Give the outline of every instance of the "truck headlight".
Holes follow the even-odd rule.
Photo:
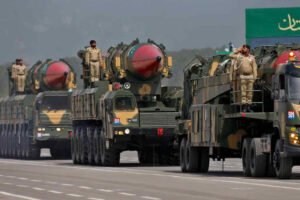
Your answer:
[[[300,142],[298,133],[295,133],[293,132],[289,134],[289,138],[291,143],[296,145],[300,145]]]
[[[45,131],[45,128],[38,128],[38,131]]]
[[[124,132],[126,133],[124,134],[129,134],[130,133],[130,129],[126,128]]]
[[[56,128],[56,131],[59,132],[61,131],[61,128]]]

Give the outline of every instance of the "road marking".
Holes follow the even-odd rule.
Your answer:
[[[75,186],[72,184],[62,183],[64,184],[60,184],[63,186]]]
[[[30,186],[24,185],[15,185],[18,187],[24,188],[28,188]]]
[[[20,177],[17,179],[22,180],[28,180],[28,178]]]
[[[57,182],[51,181],[47,181],[44,183],[53,184],[57,184]]]
[[[5,176],[8,178],[17,178],[14,176]]]
[[[41,180],[37,180],[33,179],[29,181],[36,182],[43,182]]]
[[[134,170],[134,171],[127,168],[120,168],[117,170],[114,168],[105,168],[107,169],[99,168],[78,167],[74,166],[57,166],[50,163],[48,164],[43,164],[25,161],[16,161],[0,160],[0,163],[11,164],[20,165],[41,166],[56,168],[73,169],[82,170],[97,171],[115,173],[124,173],[138,175],[148,176],[167,177],[171,177],[174,175],[166,174],[158,174],[157,172],[150,170]],[[271,184],[260,183],[262,184],[258,183],[251,182],[251,179],[234,178],[230,178],[230,180],[226,180],[224,179],[220,181],[227,182],[228,182],[240,185],[241,184],[251,186],[270,188],[274,188],[290,190],[300,190],[299,186],[300,184],[300,183],[290,183],[290,184],[294,184],[298,186],[293,187],[283,186],[289,184],[289,183],[290,182],[278,181],[266,181],[264,182],[269,182]],[[219,181],[221,180],[213,180],[209,179],[204,176],[200,177],[194,177],[187,175],[182,174],[184,175],[179,175],[177,179],[181,179],[199,181],[212,182]],[[275,184],[283,184],[281,185],[273,185]],[[140,171],[138,172],[135,171]]]
[[[39,199],[27,196],[19,195],[15,194],[2,191],[0,191],[0,194],[7,196],[18,198],[22,199],[31,200],[41,200]]]
[[[141,198],[151,200],[160,200],[162,199],[154,197],[148,196],[141,196]]]
[[[53,190],[48,190],[48,192],[56,194],[62,194],[62,192]]]
[[[78,197],[82,197],[82,195],[74,194],[66,194],[67,196]]]
[[[88,198],[88,200],[103,200],[105,199],[96,198],[90,197],[92,198]]]
[[[230,189],[234,190],[252,190],[253,188],[248,187],[246,188],[240,187],[237,187],[233,188]]]
[[[0,177],[2,177],[4,176],[0,174]]]
[[[113,190],[105,189],[98,189],[98,191],[110,193],[114,191]]]
[[[136,194],[123,192],[118,193],[125,196],[136,196]]]
[[[44,191],[46,189],[35,187],[31,188],[38,191]]]
[[[12,183],[5,182],[5,183],[2,184],[8,185],[12,185]]]
[[[84,189],[91,190],[92,188],[91,187],[83,186],[78,186],[79,188]]]

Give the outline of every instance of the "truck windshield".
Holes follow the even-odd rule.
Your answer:
[[[289,76],[288,79],[288,95],[290,99],[300,99],[300,77]]]
[[[132,98],[130,97],[117,97],[115,100],[115,109],[118,110],[133,110],[134,108],[133,101],[132,103]]]
[[[41,103],[42,110],[63,110],[70,109],[70,104],[68,96],[45,96],[44,98],[43,96],[42,105]]]

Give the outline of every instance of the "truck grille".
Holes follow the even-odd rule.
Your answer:
[[[140,115],[140,123],[141,127],[146,127],[144,126],[151,127],[176,127],[176,122],[175,118],[178,113],[176,112],[141,112]]]

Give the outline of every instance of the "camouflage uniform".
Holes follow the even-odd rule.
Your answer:
[[[12,81],[13,79],[14,85],[15,90],[20,93],[24,92],[25,88],[25,82],[27,70],[27,67],[25,65],[21,64],[14,64],[12,65],[11,76]]]
[[[86,49],[85,56],[85,65],[87,65],[89,67],[90,71],[90,81],[93,82],[98,81],[100,76],[100,67],[102,63],[102,58],[101,51],[99,48],[95,48],[89,47]]]
[[[253,91],[253,86],[254,82],[257,77],[257,65],[254,56],[249,54],[248,56],[235,52],[235,53],[230,54],[229,57],[233,59],[233,65],[231,68],[231,76],[233,81],[235,81],[233,89],[236,90],[234,89],[240,88],[241,103],[244,104],[250,104],[252,103]],[[236,98],[239,100],[239,97]]]

